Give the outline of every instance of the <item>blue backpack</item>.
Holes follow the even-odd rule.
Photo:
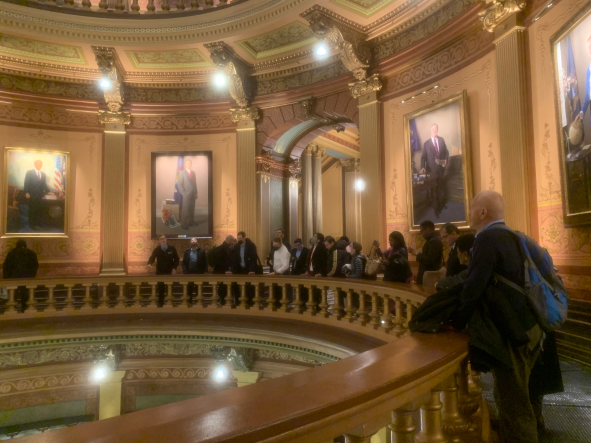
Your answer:
[[[524,263],[525,273],[525,284],[523,288],[503,277],[495,273],[494,278],[519,291],[525,295],[536,316],[539,325],[548,332],[558,329],[563,325],[567,317],[569,294],[562,280],[556,273],[551,256],[547,250],[538,245],[536,241],[521,232],[517,232],[504,225],[493,225],[497,229],[504,229],[514,234],[518,239],[517,243]]]

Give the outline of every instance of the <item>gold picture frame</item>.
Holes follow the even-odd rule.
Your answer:
[[[559,144],[558,153],[560,168],[560,183],[564,225],[566,228],[591,224],[591,118],[587,117],[590,106],[584,109],[586,101],[591,98],[591,93],[586,77],[591,69],[591,53],[589,46],[591,31],[591,0],[581,7],[550,39],[550,46],[552,58],[557,139]],[[583,111],[583,117],[577,121],[576,115]],[[549,199],[554,198],[550,194]]]
[[[6,147],[4,151],[4,165],[3,194],[5,198],[2,213],[2,238],[68,238],[69,217],[68,216],[71,187],[70,162],[70,153],[65,151],[49,150],[32,148]],[[41,164],[40,168],[35,175],[38,160]],[[60,182],[62,187],[58,190]]]
[[[431,219],[437,227],[449,222],[453,223],[459,228],[469,228],[469,207],[472,197],[471,152],[468,126],[467,103],[467,94],[465,90],[440,101],[404,115],[404,140],[409,228],[411,232],[417,232],[422,221]],[[436,136],[441,149],[435,148],[431,132],[433,126],[437,126]],[[438,128],[441,122],[446,123],[447,127]],[[447,149],[447,156],[443,155]]]

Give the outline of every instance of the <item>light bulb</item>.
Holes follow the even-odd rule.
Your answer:
[[[101,380],[106,377],[104,376],[106,375],[104,369],[100,368],[99,368],[95,370],[94,374],[94,378],[97,380]]]
[[[217,73],[214,77],[214,81],[215,85],[219,87],[223,87],[226,83],[226,78],[224,74],[222,73]]]
[[[359,179],[355,181],[355,189],[359,191],[363,191],[364,190],[366,185],[365,184],[364,180],[360,179]]]
[[[102,89],[110,89],[111,87],[111,81],[105,78],[101,80],[99,84]]]
[[[324,46],[319,46],[316,50],[316,54],[319,56],[325,56],[327,53],[328,52],[326,47]]]

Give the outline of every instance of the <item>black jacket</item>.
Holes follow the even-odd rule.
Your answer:
[[[458,251],[455,243],[450,250],[446,264],[446,277],[450,277],[458,274],[468,268],[466,265],[461,265],[458,255]]]
[[[328,252],[326,271],[326,276],[339,278],[340,277],[345,277],[342,271],[343,265],[350,263],[350,254],[346,250],[348,243],[342,240],[338,240],[332,247]]]
[[[412,275],[412,270],[409,262],[408,261],[408,252],[406,248],[401,248],[395,251],[389,251],[383,256],[386,261],[382,265],[384,276],[382,281],[389,282],[410,282]]]
[[[245,241],[245,249],[244,256],[245,268],[245,272],[249,273],[252,272],[256,272],[257,268],[258,255],[256,246],[250,239],[246,238]],[[241,273],[241,268],[240,245],[236,244],[233,251],[232,256],[232,271],[235,275]]]
[[[417,276],[417,284],[423,284],[423,276],[425,271],[437,271],[442,268],[443,260],[443,244],[441,239],[437,233],[432,233],[428,237],[421,253],[417,254],[417,262],[419,262],[419,268]]]
[[[319,274],[326,277],[327,263],[327,257],[328,255],[325,243],[321,242],[314,248],[310,251],[311,257],[308,261],[309,264],[311,260],[312,268],[311,272],[308,264],[307,271],[310,271],[313,276]]]
[[[205,249],[199,247],[196,249],[197,253],[197,262],[194,268],[190,270],[190,256],[191,248],[188,248],[184,253],[182,264],[183,274],[204,274],[208,272],[207,255]]]
[[[309,254],[310,250],[306,247],[302,247],[299,259],[296,255],[298,250],[295,248],[291,250],[291,261],[292,275],[302,275],[306,273],[309,260]]]
[[[179,264],[180,259],[175,247],[171,245],[167,245],[168,247],[165,252],[159,244],[153,251],[148,261],[148,264],[151,265],[156,261],[156,275],[168,275],[172,273],[172,270],[177,268]]]
[[[208,258],[208,263],[212,266],[213,270],[213,274],[225,274],[226,272],[231,270],[232,264],[232,257],[233,251],[229,245],[225,241],[219,246],[213,248],[209,251]]]
[[[7,255],[3,265],[3,278],[7,279],[10,278],[31,278],[35,277],[39,266],[36,253],[30,249],[26,248],[13,248]]]

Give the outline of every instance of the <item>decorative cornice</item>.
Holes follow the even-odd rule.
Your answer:
[[[495,27],[509,16],[514,13],[522,12],[525,8],[526,4],[526,0],[485,0],[486,5],[488,5],[487,9],[479,13],[480,19],[482,20],[484,29],[489,32],[493,32]]]
[[[258,120],[260,117],[259,112],[259,108],[255,106],[248,108],[230,109],[230,114],[232,122],[236,122],[249,120],[254,121]]]
[[[49,81],[21,76],[4,74],[0,74],[0,87],[5,90],[43,94],[51,95],[69,98],[97,100],[101,99],[103,94],[98,89],[95,84],[82,84],[66,82]]]
[[[375,74],[365,80],[362,80],[354,83],[350,83],[349,86],[353,98],[357,98],[365,94],[376,91],[380,91],[383,85],[379,78],[378,74]]]
[[[192,115],[182,116],[135,116],[131,114],[131,124],[130,128],[134,129],[157,130],[205,130],[229,128],[234,128],[235,124],[232,120],[230,115],[190,116]]]
[[[326,41],[329,46],[338,50],[343,65],[359,80],[366,78],[366,72],[369,67],[372,57],[371,49],[366,40],[367,36],[356,27],[344,23],[344,20],[334,20],[334,13],[326,14],[323,7],[314,7],[299,15],[308,21],[318,40],[322,41]]]
[[[99,111],[98,115],[99,119],[99,122],[105,124],[109,123],[113,123],[127,125],[131,123],[131,116],[129,112],[125,112]]]
[[[70,128],[75,127],[85,127],[100,128],[97,114],[82,112],[70,112],[58,109],[54,107],[43,109],[15,106],[14,105],[0,104],[0,120],[4,120],[15,121],[21,123],[30,123],[46,125],[53,127],[58,126],[62,126]]]

